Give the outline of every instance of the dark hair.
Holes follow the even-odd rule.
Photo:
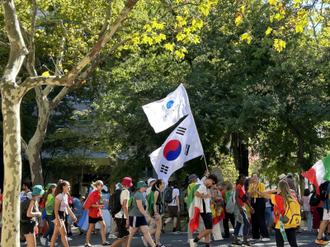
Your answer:
[[[63,187],[67,185],[68,183],[68,181],[60,179],[57,184],[57,185],[54,195],[55,193],[55,197],[59,194],[63,192]]]
[[[53,184],[51,185],[50,185],[44,198],[45,198],[45,202],[47,202],[48,195],[52,193],[52,189],[57,187],[55,186],[57,185]]]
[[[30,182],[23,182],[23,186],[24,184],[27,188],[28,187],[29,190],[31,190],[31,186],[32,187]]]
[[[243,177],[245,177],[245,175],[244,174],[240,174],[238,177],[238,181],[239,180]]]
[[[253,175],[256,174],[257,176],[258,177],[259,177],[258,173],[254,172],[251,174],[251,179]]]
[[[310,194],[310,190],[309,189],[305,189],[304,192],[304,196],[309,196]]]
[[[176,180],[174,180],[173,183],[172,183],[174,188],[178,188],[178,181]]]
[[[216,185],[217,182],[218,184],[218,179],[216,175],[212,174],[211,174],[206,178],[209,179],[210,179],[214,181]]]
[[[135,186],[131,186],[130,185],[129,190],[131,193],[135,193],[136,191],[136,187]]]
[[[152,187],[152,191],[156,191],[157,190],[156,185],[159,189],[159,186],[163,183],[163,179],[158,179],[154,184]]]

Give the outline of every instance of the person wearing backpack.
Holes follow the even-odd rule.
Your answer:
[[[156,246],[161,246],[159,247],[165,246],[160,243],[160,235],[162,227],[162,222],[161,215],[163,210],[162,209],[162,195],[161,193],[164,189],[166,185],[165,184],[164,180],[160,179],[153,184],[153,186],[151,192],[147,197],[148,206],[148,210],[149,216],[154,219],[156,226],[156,228],[151,230],[149,226],[149,231],[150,235],[156,234],[155,235],[155,240]],[[144,238],[144,236],[141,236],[142,240],[145,246],[147,246],[147,242]]]
[[[84,205],[85,211],[89,210],[88,214],[89,218],[89,228],[86,235],[86,240],[85,247],[89,247],[93,246],[89,243],[91,235],[96,223],[99,223],[101,227],[102,246],[108,246],[111,244],[106,241],[105,224],[102,217],[102,213],[101,209],[103,209],[105,204],[109,204],[109,201],[102,202],[102,190],[104,186],[103,181],[99,180],[92,184],[93,189],[94,187],[94,191],[90,193]]]
[[[248,229],[250,224],[249,223],[248,217],[246,212],[245,203],[249,206],[251,214],[254,214],[254,210],[251,206],[247,196],[245,192],[245,188],[244,186],[246,179],[245,175],[241,174],[240,174],[238,178],[238,184],[235,189],[235,203],[234,212],[235,220],[236,224],[234,230],[234,238],[232,243],[231,246],[242,246],[247,247],[252,246],[247,240]],[[243,229],[243,234],[244,240],[243,244],[238,243],[237,238],[242,224],[244,224]],[[228,202],[227,204],[227,211],[228,209]]]
[[[323,217],[320,226],[317,238],[315,241],[315,243],[322,245],[326,245],[330,242],[322,240],[323,234],[328,225],[330,218],[330,182],[328,181],[327,181],[320,185],[320,191],[324,198],[321,199],[325,199],[322,204],[323,212]],[[328,186],[326,186],[326,190],[325,192],[325,188],[322,187],[325,187],[324,184]]]
[[[120,194],[120,204],[122,205],[122,209],[116,214],[115,215],[115,220],[118,230],[117,240],[110,246],[116,247],[122,244],[123,247],[126,247],[127,245],[129,233],[127,229],[129,225],[128,203],[130,197],[130,193],[128,189],[131,186],[133,186],[131,177],[125,177],[123,180],[122,185],[123,187]]]
[[[229,238],[229,220],[234,228],[235,224],[235,221],[234,214],[226,211],[226,204],[232,193],[232,191],[233,187],[231,182],[229,181],[224,181],[223,184],[223,191],[221,191],[223,197],[225,202],[224,210],[225,212],[225,216],[223,220],[224,231],[224,235],[223,238]]]
[[[165,231],[165,227],[173,218],[173,234],[178,234],[177,230],[176,232],[177,219],[178,215],[180,212],[180,206],[179,199],[180,193],[178,187],[178,183],[175,179],[173,182],[172,194],[171,192],[169,196],[167,196],[171,198],[171,201],[164,201],[167,203],[167,210],[169,214],[169,218],[167,219],[166,220],[163,225],[163,234]],[[165,196],[165,200],[166,200],[166,194]]]
[[[146,190],[147,188],[147,184],[143,181],[139,181],[137,184],[137,190],[133,198],[133,207],[131,211],[130,209],[129,216],[129,233],[130,233],[127,247],[130,247],[131,242],[137,230],[140,228],[140,229],[144,235],[144,237],[147,241],[151,247],[156,247],[156,245],[153,241],[149,233],[148,226],[148,222],[150,222],[150,217],[147,213],[145,209],[146,205],[146,200],[143,194]]]
[[[33,187],[32,195],[32,199],[24,199],[26,200],[21,203],[21,214],[20,225],[22,232],[24,235],[26,239],[27,245],[29,247],[36,247],[37,245],[36,241],[37,225],[38,224],[37,217],[41,217],[43,215],[42,214],[39,210],[39,206],[38,201],[41,196],[44,192],[41,185],[37,185]]]
[[[42,237],[41,236],[40,241],[43,246],[47,246],[47,240],[50,242],[51,239],[54,231],[54,228],[53,217],[52,217],[54,209],[55,201],[55,197],[54,195],[56,187],[56,184],[51,184],[48,188],[47,192],[45,196],[45,208],[47,217],[46,219],[49,227]]]
[[[279,185],[277,190],[271,190],[263,192],[264,193],[256,192],[260,195],[271,199],[272,204],[274,204],[274,213],[275,229],[276,247],[284,247],[285,237],[289,243],[291,247],[298,247],[296,239],[296,228],[298,224],[299,226],[301,221],[300,210],[300,206],[297,198],[293,194],[287,182],[285,181],[280,181]],[[277,193],[279,194],[272,194]]]

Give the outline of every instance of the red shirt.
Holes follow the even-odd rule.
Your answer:
[[[244,204],[244,203],[241,199],[245,194],[245,187],[239,184],[236,186],[235,193],[237,190],[241,190],[239,192],[239,200],[240,204],[243,208]],[[236,201],[235,204],[237,204]]]
[[[86,201],[84,206],[87,211],[89,209],[88,215],[93,218],[97,218],[102,217],[102,213],[101,209],[96,207],[92,207],[92,205],[101,205],[101,196],[99,191],[98,190],[94,190],[96,191],[91,192]],[[87,210],[86,208],[87,206]]]
[[[225,201],[225,196],[226,190],[222,190],[221,193],[222,194],[223,202]],[[223,208],[225,213],[225,206]]]

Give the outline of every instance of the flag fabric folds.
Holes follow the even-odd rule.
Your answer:
[[[199,137],[192,115],[188,115],[182,122],[169,136],[162,146],[150,154],[150,160],[157,174],[159,179],[163,179],[166,183],[171,175],[177,170],[183,167],[184,163],[199,156],[203,155],[203,151]]]
[[[317,194],[321,195],[320,194],[320,191],[319,186],[325,181],[330,181],[330,155],[327,156],[313,165],[313,167],[311,168],[306,172],[301,175],[303,176],[307,179],[314,185],[315,185]]]
[[[176,90],[169,94],[164,98],[160,100],[153,102],[143,106],[142,107],[147,117],[150,124],[153,128],[156,133],[163,131],[170,127],[176,123],[184,116],[188,115],[190,112],[190,108],[188,96],[184,87],[181,83],[180,86]]]

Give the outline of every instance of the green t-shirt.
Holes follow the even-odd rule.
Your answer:
[[[142,205],[145,210],[145,204],[146,200],[143,195],[142,195],[140,191],[137,191],[134,195],[133,200],[133,204],[132,202],[133,207],[131,211],[130,209],[129,216],[144,216],[139,209],[137,205],[137,200],[142,200]]]
[[[55,197],[51,194],[50,193],[47,197],[46,204],[45,203],[46,208],[45,208],[47,216],[48,215],[52,215],[53,213],[55,202]]]

